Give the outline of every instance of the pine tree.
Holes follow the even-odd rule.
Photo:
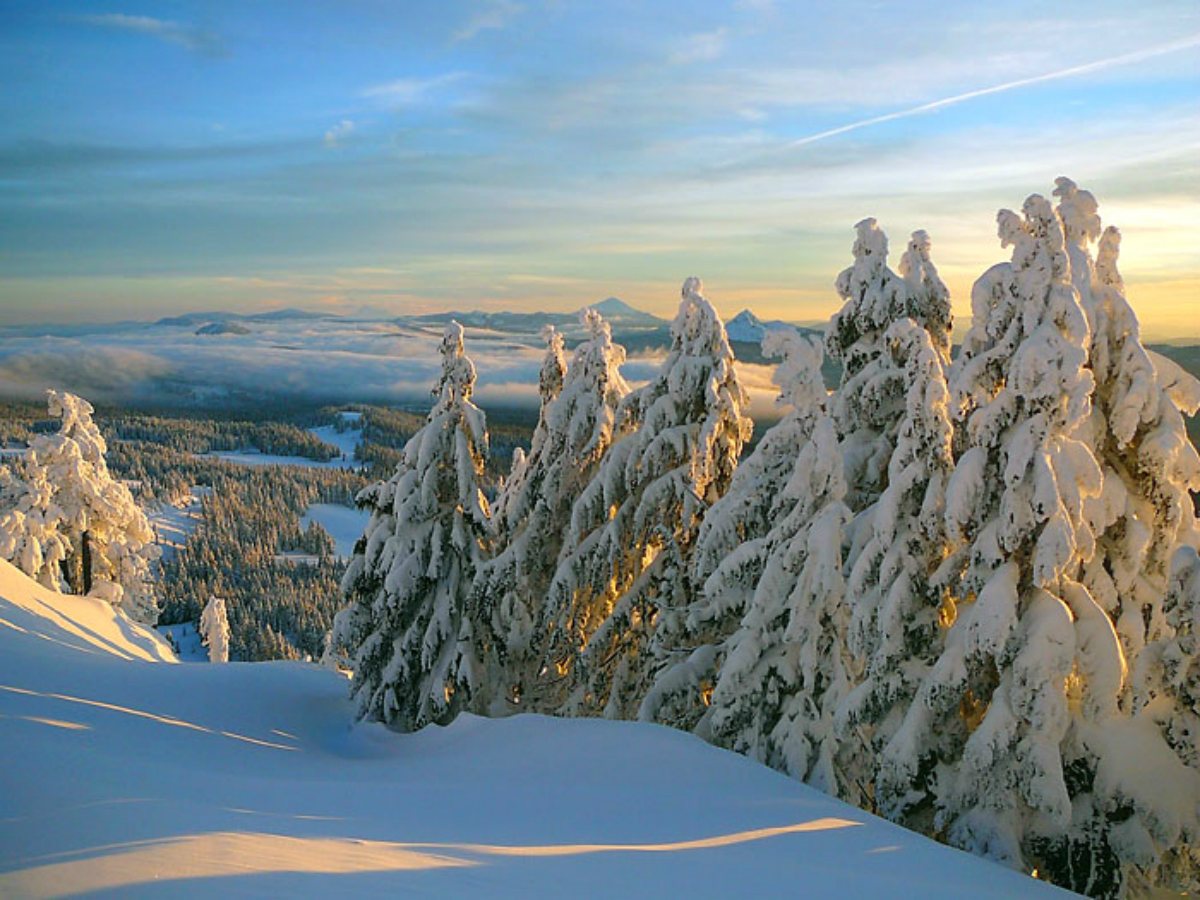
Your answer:
[[[674,630],[688,602],[684,573],[703,513],[724,494],[753,425],[744,412],[748,399],[738,380],[732,351],[719,316],[703,295],[698,277],[684,282],[680,309],[671,327],[672,346],[656,378],[621,403],[618,428],[625,435],[609,449],[592,480],[573,507],[566,547],[548,592],[546,617],[551,633],[548,670],[573,688],[564,710],[601,711],[610,717],[631,718],[649,687],[651,672],[661,661],[649,642],[657,629]]]
[[[1045,848],[1068,833],[1072,820],[1072,798],[1064,763],[1077,730],[1114,712],[1124,673],[1124,658],[1110,620],[1075,575],[1095,550],[1095,538],[1083,509],[1086,500],[1101,493],[1101,471],[1087,445],[1074,437],[1089,414],[1094,381],[1086,366],[1090,332],[1071,273],[1062,224],[1047,201],[1036,194],[1025,201],[1023,217],[1004,209],[998,216],[1001,243],[1013,247],[1012,261],[994,266],[977,281],[972,292],[973,322],[950,378],[951,408],[958,421],[961,452],[946,494],[946,526],[954,550],[942,568],[949,595],[942,617],[949,626],[941,655],[921,683],[911,714],[939,735],[919,759],[884,759],[884,765],[909,774],[935,764],[936,824],[958,846],[1029,871],[1043,861]],[[920,791],[907,798],[894,791],[892,814],[903,814],[905,802],[920,801]]]
[[[892,819],[909,820],[912,808],[927,813],[928,774],[918,763],[938,737],[926,725],[922,709],[910,715],[916,689],[942,651],[943,591],[935,579],[948,548],[944,518],[946,490],[953,467],[952,431],[942,353],[926,330],[907,318],[892,325],[885,334],[887,375],[906,391],[906,410],[889,464],[888,485],[870,522],[870,537],[851,572],[848,588],[852,611],[847,640],[849,649],[864,664],[856,686],[838,710],[838,730],[853,760],[847,764],[860,782],[875,780],[874,805]],[[922,796],[926,803],[914,803],[914,796]]]
[[[151,565],[160,555],[150,523],[126,486],[110,476],[104,456],[108,446],[92,419],[93,407],[86,401],[67,392],[48,391],[49,414],[62,421],[58,433],[34,436],[27,453],[14,472],[0,466],[0,554],[46,587],[68,593],[89,595],[109,602],[134,620],[152,625],[159,615],[151,587]]]
[[[1110,701],[1080,722],[1063,746],[1073,809],[1071,827],[1066,836],[1038,843],[1043,868],[1056,882],[1096,897],[1131,896],[1154,884],[1189,889],[1200,885],[1200,859],[1186,849],[1200,832],[1196,816],[1200,787],[1193,699],[1183,685],[1200,664],[1190,622],[1200,600],[1194,549],[1198,540],[1191,493],[1200,487],[1200,459],[1185,433],[1180,408],[1193,412],[1200,403],[1200,386],[1168,364],[1159,368],[1144,347],[1116,265],[1120,236],[1114,227],[1102,232],[1096,199],[1069,179],[1058,178],[1056,192],[1075,284],[1091,324],[1089,366],[1097,382],[1090,416],[1078,432],[1103,466],[1104,490],[1085,507],[1097,535],[1095,555],[1084,564],[1082,581],[1115,626],[1132,679],[1119,695],[1119,709]],[[1169,795],[1157,788],[1170,783]]]
[[[895,431],[904,413],[903,392],[892,391],[889,379],[880,383],[885,332],[894,322],[910,317],[929,332],[935,347],[948,359],[951,322],[948,292],[929,258],[930,241],[924,232],[915,232],[902,261],[903,278],[887,267],[888,240],[874,218],[860,220],[853,248],[854,264],[838,275],[835,287],[844,304],[831,320],[826,333],[826,351],[843,366],[832,414],[842,439],[848,489],[847,503],[855,515],[869,509],[886,485],[888,460],[895,443]]]
[[[821,375],[822,344],[817,338],[805,338],[793,331],[774,330],[763,336],[764,354],[782,357],[772,377],[781,390],[777,403],[786,410],[781,419],[765,433],[751,455],[740,463],[732,478],[729,489],[705,515],[700,527],[688,574],[693,600],[685,617],[682,645],[659,672],[639,711],[640,719],[657,721],[707,736],[708,711],[717,671],[725,656],[725,644],[739,627],[772,548],[766,539],[774,524],[786,517],[799,498],[785,490],[797,462],[798,451],[808,442],[816,422],[826,414],[827,392]]]
[[[1137,319],[1124,294],[1124,285],[1117,267],[1121,234],[1112,226],[1102,231],[1096,198],[1066,178],[1058,178],[1055,194],[1061,199],[1058,210],[1066,231],[1073,278],[1091,325],[1089,365],[1097,384],[1091,414],[1079,436],[1090,445],[1104,472],[1104,493],[1088,506],[1098,536],[1097,551],[1085,568],[1082,581],[1114,620],[1127,658],[1132,664],[1145,645],[1164,634],[1165,622],[1162,606],[1170,562],[1179,546],[1200,546],[1191,492],[1200,491],[1200,456],[1188,437],[1181,413],[1194,414],[1200,406],[1200,386],[1187,376],[1180,379],[1165,360],[1166,385],[1156,369],[1156,361],[1141,343]]]
[[[446,723],[464,708],[486,712],[495,701],[490,690],[500,682],[476,608],[469,603],[469,589],[491,540],[492,528],[488,504],[479,486],[489,445],[484,414],[470,401],[476,377],[473,363],[464,355],[462,326],[451,322],[441,340],[442,370],[432,409],[423,428],[408,441],[395,475],[360,492],[358,504],[371,510],[371,518],[344,575],[343,591],[349,607],[338,615],[333,644],[355,648],[354,692],[360,718],[382,721],[403,731],[416,730],[431,722]]]
[[[836,430],[830,417],[822,415],[815,421],[809,441],[803,445],[784,491],[792,510],[768,533],[766,562],[738,631],[732,636],[712,694],[707,730],[713,742],[746,754],[836,794],[848,794],[840,788],[833,757],[837,754],[832,715],[850,687],[850,673],[844,639],[847,615],[842,569],[844,528],[852,516],[845,504],[846,484]]]
[[[210,663],[225,663],[229,661],[229,649],[230,629],[227,617],[225,599],[211,596],[202,613],[199,625],[203,645],[207,648]]]
[[[590,337],[577,348],[564,378],[561,334],[548,333],[548,350],[540,379],[542,406],[529,453],[514,470],[501,497],[503,550],[481,568],[473,589],[473,602],[485,609],[493,640],[501,656],[506,676],[505,695],[520,703],[535,683],[544,658],[544,630],[535,627],[542,617],[542,603],[563,547],[563,523],[569,521],[573,505],[592,477],[614,438],[617,408],[629,389],[619,370],[625,356],[623,348],[613,343],[609,325],[590,308],[581,315]]]

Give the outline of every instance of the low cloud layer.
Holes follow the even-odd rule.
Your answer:
[[[438,354],[439,329],[405,329],[389,324],[326,319],[250,324],[251,334],[196,335],[195,327],[130,325],[129,329],[55,335],[0,328],[0,395],[9,398],[40,399],[47,388],[67,389],[97,402],[148,406],[203,405],[277,397],[322,402],[372,402],[424,407],[441,369]],[[476,397],[484,407],[534,406],[538,403],[537,382],[545,347],[538,336],[502,334],[467,329],[467,350],[478,370]],[[772,367],[746,364],[740,368],[757,416],[770,413],[777,392],[770,381]],[[628,361],[623,370],[630,383],[641,384],[653,377],[662,361],[658,356],[639,356]]]

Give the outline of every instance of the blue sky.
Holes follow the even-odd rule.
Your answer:
[[[0,33],[0,323],[154,317],[187,309],[263,310],[283,306],[396,313],[447,308],[570,309],[615,294],[646,309],[669,314],[684,276],[700,273],[719,308],[799,320],[823,319],[837,307],[832,281],[848,262],[855,221],[872,214],[888,232],[897,258],[910,230],[928,229],[935,256],[964,314],[971,280],[1005,255],[995,238],[995,213],[1067,174],[1099,196],[1102,216],[1125,233],[1123,271],[1147,331],[1200,330],[1200,8],[1192,3],[955,4],[728,2],[660,3],[484,2],[380,3],[1,3]]]

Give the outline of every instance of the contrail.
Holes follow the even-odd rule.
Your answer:
[[[793,141],[787,147],[795,148],[849,132],[895,120],[925,113],[983,96],[1005,92],[1030,85],[1072,77],[1117,66],[1129,64],[1195,47],[1200,46],[1200,33],[1177,41],[1052,72],[975,90],[930,102],[914,107],[848,124]]]

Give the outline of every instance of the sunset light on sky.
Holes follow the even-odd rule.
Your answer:
[[[1098,197],[1103,220],[1122,229],[1122,273],[1148,336],[1200,335],[1200,7],[1186,3],[945,4],[809,3],[757,0],[685,4],[521,2],[180,3],[7,3],[0,7],[0,196],[0,324],[153,318],[190,309],[259,311],[282,307],[384,315],[449,309],[568,310],[613,295],[662,316],[673,312],[683,276],[699,273],[724,316],[749,306],[762,317],[823,320],[839,306],[832,280],[849,263],[854,222],[872,215],[890,236],[894,266],[911,230],[926,229],[959,315],[969,315],[969,285],[985,268],[1009,256],[996,239],[995,214],[1068,175]]]

